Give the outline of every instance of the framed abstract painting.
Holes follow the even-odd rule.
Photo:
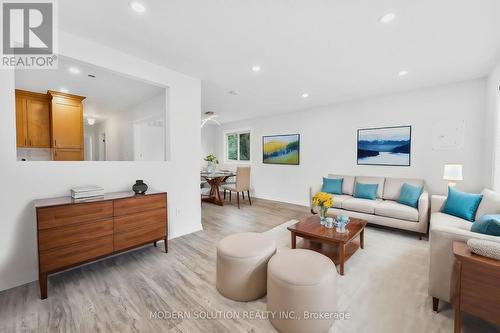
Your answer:
[[[263,136],[263,164],[300,165],[300,134],[289,134],[285,135]]]
[[[358,129],[357,134],[357,165],[363,165],[399,166],[411,166],[411,126],[399,126],[397,127],[388,127],[378,128]]]

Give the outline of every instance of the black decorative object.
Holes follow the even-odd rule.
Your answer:
[[[145,194],[148,189],[147,183],[146,185],[143,181],[144,180],[136,180],[136,182],[133,186],[132,189],[135,193],[136,194]]]

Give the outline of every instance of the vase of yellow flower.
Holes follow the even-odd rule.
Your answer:
[[[323,225],[327,216],[327,210],[333,206],[333,196],[330,194],[323,192],[318,192],[313,198],[313,205],[319,208],[320,219],[320,223]]]

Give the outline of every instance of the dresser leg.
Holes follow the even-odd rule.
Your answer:
[[[154,241],[153,245],[154,243],[154,247],[157,247],[157,241]]]
[[[47,274],[45,273],[40,273],[39,276],[40,294],[40,298],[42,299],[46,299],[47,297]]]
[[[435,297],[432,298],[433,302],[433,311],[437,313],[438,311],[439,303],[439,299]]]
[[[164,241],[165,249],[165,253],[168,253],[168,240],[166,236]]]

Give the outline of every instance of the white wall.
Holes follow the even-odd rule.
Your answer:
[[[218,141],[217,139],[219,134],[219,130],[218,125],[206,124],[201,130],[201,153],[200,157],[201,161],[201,168],[206,167],[207,162],[203,160],[207,155],[211,154],[215,154],[221,163],[222,162],[223,154],[217,154],[217,145]]]
[[[487,118],[485,130],[487,136],[486,145],[486,153],[485,168],[491,167],[489,174],[487,169],[485,169],[485,173],[490,177],[490,182],[496,191],[500,191],[500,120],[499,116],[500,112],[500,61],[493,69],[490,74],[487,81]]]
[[[223,132],[235,129],[251,129],[252,188],[256,197],[307,205],[309,185],[321,182],[321,177],[329,173],[424,178],[431,193],[443,193],[446,189],[446,182],[441,179],[444,163],[464,163],[464,181],[459,184],[462,189],[479,192],[486,183],[483,165],[483,128],[485,124],[485,79],[465,82],[399,94],[355,101],[303,111],[256,119],[224,124],[219,133],[217,154],[223,156]],[[360,128],[391,126],[412,125],[412,159],[410,167],[369,166],[356,166],[356,130]],[[262,164],[262,136],[266,135],[299,133],[301,137],[300,166],[269,165]],[[448,119],[459,119],[465,121],[465,143],[463,149],[446,151],[433,151],[431,131],[433,124]]]
[[[175,237],[201,229],[201,212],[199,202],[199,181],[201,81],[160,66],[149,63],[95,43],[64,33],[59,33],[61,54],[160,85],[170,87],[170,95],[167,101],[169,108],[169,122],[171,158],[169,162],[16,162],[14,79],[13,71],[0,70],[0,174],[2,178],[2,189],[0,196],[1,225],[0,242],[0,291],[38,279],[35,210],[33,206],[33,199],[68,195],[70,188],[77,185],[92,184],[102,185],[107,192],[129,190],[136,179],[142,179],[154,189],[169,191],[169,227],[170,237]]]

